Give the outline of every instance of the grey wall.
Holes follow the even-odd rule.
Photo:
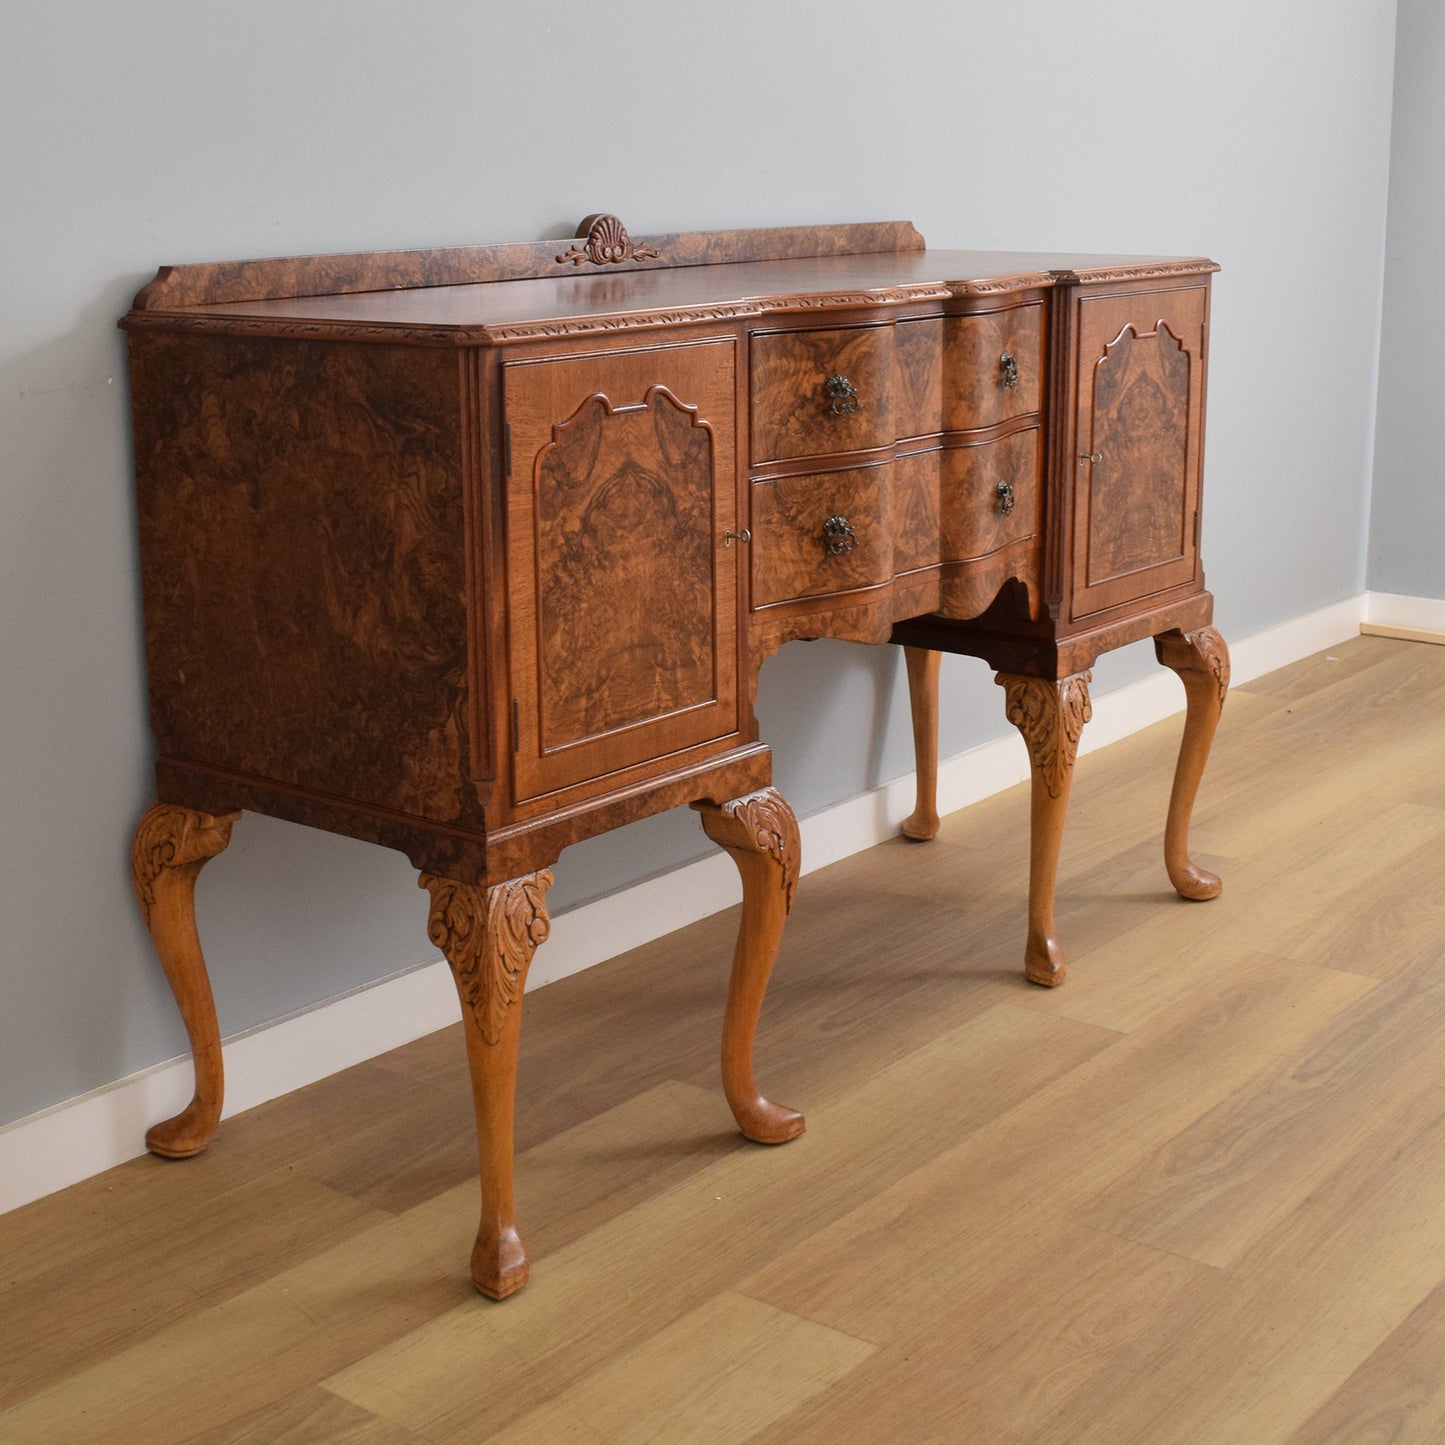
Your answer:
[[[1400,0],[1399,8],[1386,275],[1369,559],[1369,587],[1378,591],[1445,600],[1445,275],[1439,263],[1445,248],[1445,10],[1437,0]]]
[[[0,241],[6,290],[0,334],[0,1123],[183,1052],[184,1038],[127,891],[128,837],[149,796],[122,341],[112,323],[157,264],[303,252],[511,240],[559,233],[591,210],[615,210],[634,231],[911,218],[935,245],[1212,254],[1227,268],[1217,281],[1204,543],[1221,626],[1238,637],[1361,590],[1391,104],[1394,0],[1217,0],[1208,7],[1141,0],[865,3],[861,0],[514,4],[383,0],[6,0],[0,49]],[[402,856],[251,816],[201,882],[201,916],[225,1031],[242,1029],[430,957],[423,898]],[[763,669],[760,711],[782,789],[807,813],[909,770],[904,695],[893,651],[793,643]],[[666,816],[565,854],[553,903],[563,907],[703,850],[690,816]],[[951,659],[945,671],[945,754],[1006,731],[985,667]],[[1152,665],[1135,650],[1098,669],[1105,688]]]

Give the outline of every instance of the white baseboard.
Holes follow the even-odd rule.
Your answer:
[[[1365,611],[1360,630],[1364,633],[1445,644],[1445,600],[1374,592],[1365,593]]]
[[[227,1116],[252,1107],[456,1022],[459,1008],[447,966],[440,959],[225,1040]],[[0,1214],[142,1154],[145,1128],[183,1108],[193,1089],[190,1060],[183,1058],[164,1063],[0,1128]],[[739,887],[735,867],[720,852],[556,916],[548,945],[539,951],[528,984],[532,989],[576,972],[735,904]],[[893,837],[914,804],[911,774],[801,820],[804,872],[810,872]],[[1360,629],[1369,593],[1308,614],[1232,644],[1233,679],[1238,684],[1355,636]],[[1026,779],[1029,764],[1023,745],[1012,732],[939,763],[939,811],[951,813]],[[1161,673],[1096,698],[1081,751],[1104,746],[1182,710],[1183,695],[1173,674]]]

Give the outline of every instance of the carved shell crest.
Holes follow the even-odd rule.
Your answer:
[[[584,260],[597,265],[620,264],[628,261],[644,259],[660,259],[659,253],[650,247],[634,243],[619,218],[608,213],[586,217],[579,228],[578,238],[582,243],[557,256],[558,264],[580,265]]]

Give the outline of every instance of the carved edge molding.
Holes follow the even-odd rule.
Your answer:
[[[484,324],[474,328],[459,329],[454,338],[460,342],[481,338],[493,342],[545,339],[711,321],[745,319],[780,312],[804,312],[818,309],[896,305],[903,302],[947,300],[956,293],[950,287],[929,285],[872,292],[833,293],[824,295],[764,298],[728,303],[719,303],[678,310],[640,312],[591,317],[497,325]]]
[[[536,950],[551,931],[544,898],[554,879],[550,869],[545,869],[486,888],[427,873],[420,874],[419,885],[430,892],[432,901],[427,936],[444,952],[469,1015],[487,1044],[498,1045],[506,1028],[509,1011],[521,1001],[528,969]]]
[[[641,259],[661,259],[659,252],[648,245],[635,243],[617,216],[599,213],[587,217],[580,223],[577,234],[582,246],[574,246],[556,257],[557,263],[579,266],[585,261],[598,265],[618,264]]]
[[[1191,258],[1120,266],[1076,269],[1072,271],[1060,271],[1052,273],[1057,279],[1093,283],[1185,275],[1199,275],[1216,273],[1221,269],[1218,263],[1206,258]]]
[[[965,296],[990,295],[1051,287],[1056,284],[1057,272],[1036,272],[989,280],[962,282],[950,288],[950,293]]]
[[[1006,690],[1006,718],[1019,729],[1028,748],[1033,766],[1053,799],[1060,796],[1070,776],[1082,730],[1093,713],[1088,688],[1092,673],[1086,671],[1054,682],[1042,677],[1002,673],[996,674],[995,681]]]
[[[1179,673],[1190,671],[1208,673],[1213,679],[1222,706],[1230,686],[1231,668],[1228,646],[1222,635],[1212,626],[1181,634],[1166,634],[1161,638],[1158,652],[1161,663]]]
[[[147,927],[155,901],[155,882],[165,870],[194,865],[196,870],[227,847],[233,825],[241,814],[212,815],[170,804],[157,803],[146,812],[138,826],[132,845],[132,883]]]
[[[505,325],[484,325],[455,333],[456,341],[485,340],[493,342],[552,338],[721,320],[730,320],[757,316],[761,309],[754,303],[726,303],[672,311],[643,312],[555,321],[528,322]]]
[[[781,867],[785,906],[790,912],[801,869],[801,845],[797,821],[791,807],[776,789],[769,787],[719,805],[694,803],[707,836],[722,847],[760,853],[772,858]]]

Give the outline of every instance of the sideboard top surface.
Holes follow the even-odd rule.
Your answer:
[[[715,249],[704,262],[669,263],[667,256],[610,264],[564,262],[565,242],[549,243],[551,275],[528,259],[532,275],[510,276],[495,258],[514,247],[490,248],[476,280],[454,259],[484,252],[396,253],[238,263],[226,268],[167,268],[141,293],[123,325],[316,332],[368,330],[371,334],[455,342],[500,340],[652,323],[753,317],[779,311],[807,311],[1011,293],[1071,281],[1094,282],[1209,272],[1218,268],[1207,259],[1065,253],[929,250],[917,248],[878,250],[862,254],[790,255],[740,259]],[[791,237],[826,228],[799,228]],[[452,259],[439,269],[434,258]]]

